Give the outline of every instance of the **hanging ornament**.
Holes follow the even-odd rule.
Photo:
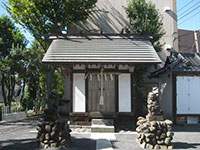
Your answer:
[[[101,75],[97,74],[97,80],[100,81],[100,76]]]
[[[101,82],[100,80],[101,84],[100,82],[101,88],[101,93],[100,98],[99,105],[104,105],[104,101],[103,92],[103,68],[101,68],[101,74],[100,72],[101,78]]]
[[[92,74],[90,74],[90,81],[92,81]]]
[[[110,76],[111,81],[113,81],[113,75],[111,73]]]
[[[107,81],[107,76],[108,75],[104,74],[105,81]]]

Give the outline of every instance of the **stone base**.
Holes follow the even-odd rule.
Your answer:
[[[139,117],[138,120],[137,125],[139,126],[136,128],[137,134],[137,138],[136,140],[139,145],[144,149],[146,148],[149,149],[171,149],[173,148],[172,144],[171,140],[172,141],[174,133],[172,131],[171,133],[172,125],[172,121],[168,120],[160,121],[154,121],[156,120],[150,121],[142,117]]]
[[[146,118],[148,121],[164,121],[164,117],[161,115],[157,115],[151,116],[153,115],[147,115]]]
[[[142,149],[173,149],[173,146],[172,145],[168,146],[164,145],[156,145],[154,146],[150,144],[144,143],[140,144],[139,140],[137,138],[136,141]]]
[[[70,134],[71,130],[69,129],[69,125],[67,124],[67,120],[56,120],[54,121],[45,121],[39,124],[38,123],[37,129],[38,131],[37,138],[39,141],[42,148],[47,149],[48,147],[53,148],[59,147],[62,146],[68,147],[71,141],[71,136]]]

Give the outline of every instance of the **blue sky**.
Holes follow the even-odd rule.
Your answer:
[[[177,7],[178,23],[178,28],[180,29],[195,30],[199,30],[200,28],[200,0],[177,0]]]
[[[177,7],[178,23],[178,27],[179,29],[194,30],[199,30],[200,28],[200,0],[177,0]],[[29,41],[32,41],[34,39],[29,32],[26,31],[22,28],[21,27],[22,32],[23,30],[26,37]],[[3,7],[1,3],[0,4],[0,16],[4,14],[5,15],[7,15],[7,13],[5,9]],[[0,0],[0,2],[5,2],[8,0]],[[19,25],[18,27],[20,27]]]

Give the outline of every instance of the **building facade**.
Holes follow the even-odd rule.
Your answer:
[[[132,59],[129,63],[126,56],[122,62],[115,60],[115,63],[108,61],[102,61],[99,57],[99,60],[95,62],[82,62],[80,59],[76,62],[67,60],[68,58],[63,56],[60,58],[61,62],[56,62],[53,58],[51,63],[44,59],[43,62],[54,64],[59,63],[64,69],[66,73],[65,76],[65,95],[64,93],[65,100],[68,100],[70,105],[70,114],[75,120],[79,116],[82,118],[86,117],[87,119],[91,114],[94,116],[99,117],[104,113],[98,113],[100,109],[106,112],[106,117],[109,117],[109,113],[113,114],[119,112],[125,113],[129,112],[129,114],[134,113],[134,91],[132,87],[134,86],[134,77],[130,70],[134,70],[134,66],[144,64],[144,61],[134,62],[139,57],[144,57],[144,53],[148,50],[147,44],[143,50],[143,52],[139,50],[138,56]],[[106,41],[101,44],[107,44],[112,41],[116,43],[116,39],[121,39],[116,45],[120,46],[120,43],[127,42],[126,39],[133,40],[132,44],[137,43],[137,39],[134,37],[128,37],[125,35],[120,35],[127,26],[129,26],[129,20],[125,11],[129,1],[125,0],[98,0],[94,13],[84,22],[72,25],[67,34],[75,34],[86,35],[85,39],[78,37],[77,43],[81,40],[85,40],[83,43],[89,40],[96,42],[96,39],[102,39],[97,41]],[[152,0],[158,10],[163,17],[163,27],[166,33],[160,42],[163,44],[163,51],[159,53],[162,61],[161,66],[163,65],[168,54],[168,50],[174,49],[178,51],[177,19],[176,12],[176,0],[170,0],[164,1],[156,0]],[[103,48],[97,43],[97,49],[101,51],[95,55],[93,59],[100,54],[104,57],[105,55],[101,53],[108,48]],[[109,55],[116,59],[115,54],[111,52],[117,47],[113,44],[111,44]],[[45,57],[49,57],[56,58],[56,55],[63,55],[62,50],[59,54],[50,54],[48,51]],[[148,78],[147,83],[152,84],[156,83],[160,87],[161,85],[158,80],[149,80]],[[122,51],[127,50],[127,46],[116,52],[122,54],[122,56],[127,54]],[[106,94],[109,90],[118,94],[104,96],[104,98],[102,93]],[[138,52],[140,46],[144,45],[149,41],[144,41],[136,48],[136,52]],[[103,80],[108,80],[107,81],[103,88],[101,81]],[[161,60],[153,62],[149,62],[149,64],[157,64]],[[96,34],[97,38],[87,36],[92,34]],[[91,51],[86,50],[87,54],[91,54]],[[133,48],[134,53],[134,46],[132,45],[128,48]],[[104,103],[109,101],[106,99],[111,99],[108,104]],[[74,37],[67,39],[73,41]],[[105,107],[101,107],[102,103],[102,101]],[[89,91],[94,91],[92,95]],[[102,67],[105,72],[101,71]],[[113,37],[114,33],[117,37]],[[109,82],[109,86],[105,85]],[[91,102],[92,96],[94,100]],[[64,49],[68,51],[70,49]],[[172,100],[170,96],[168,98]],[[102,100],[106,98],[104,102]],[[59,39],[54,39],[55,41]],[[149,56],[148,61],[151,56]]]

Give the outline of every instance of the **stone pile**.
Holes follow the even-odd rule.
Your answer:
[[[71,138],[70,134],[71,130],[69,128],[68,121],[66,120],[62,120],[58,112],[58,102],[57,98],[58,96],[56,92],[51,92],[49,96],[49,98],[48,102],[44,111],[44,120],[39,125],[38,123],[37,130],[38,130],[37,139],[39,140],[41,147],[45,148],[46,149],[49,147],[55,148],[56,147],[65,147],[65,148],[69,147],[69,143],[71,142]]]
[[[148,113],[146,116],[146,118],[142,117],[139,117],[137,122],[137,126],[136,130],[138,134],[137,133],[137,138],[136,140],[139,145],[143,148],[154,149],[172,149],[173,147],[171,142],[174,134],[171,132],[172,126],[172,121],[168,120],[164,120],[163,113],[161,109],[160,108],[158,98],[158,89],[156,88],[154,88],[152,92],[149,93],[148,98],[147,105]]]
[[[57,120],[54,122],[44,122],[38,125],[37,128],[38,132],[37,136],[38,140],[39,138],[40,144],[43,148],[53,147],[52,148],[58,147],[62,145],[68,147],[70,142],[71,137],[70,136],[70,131],[69,126],[65,120]]]

